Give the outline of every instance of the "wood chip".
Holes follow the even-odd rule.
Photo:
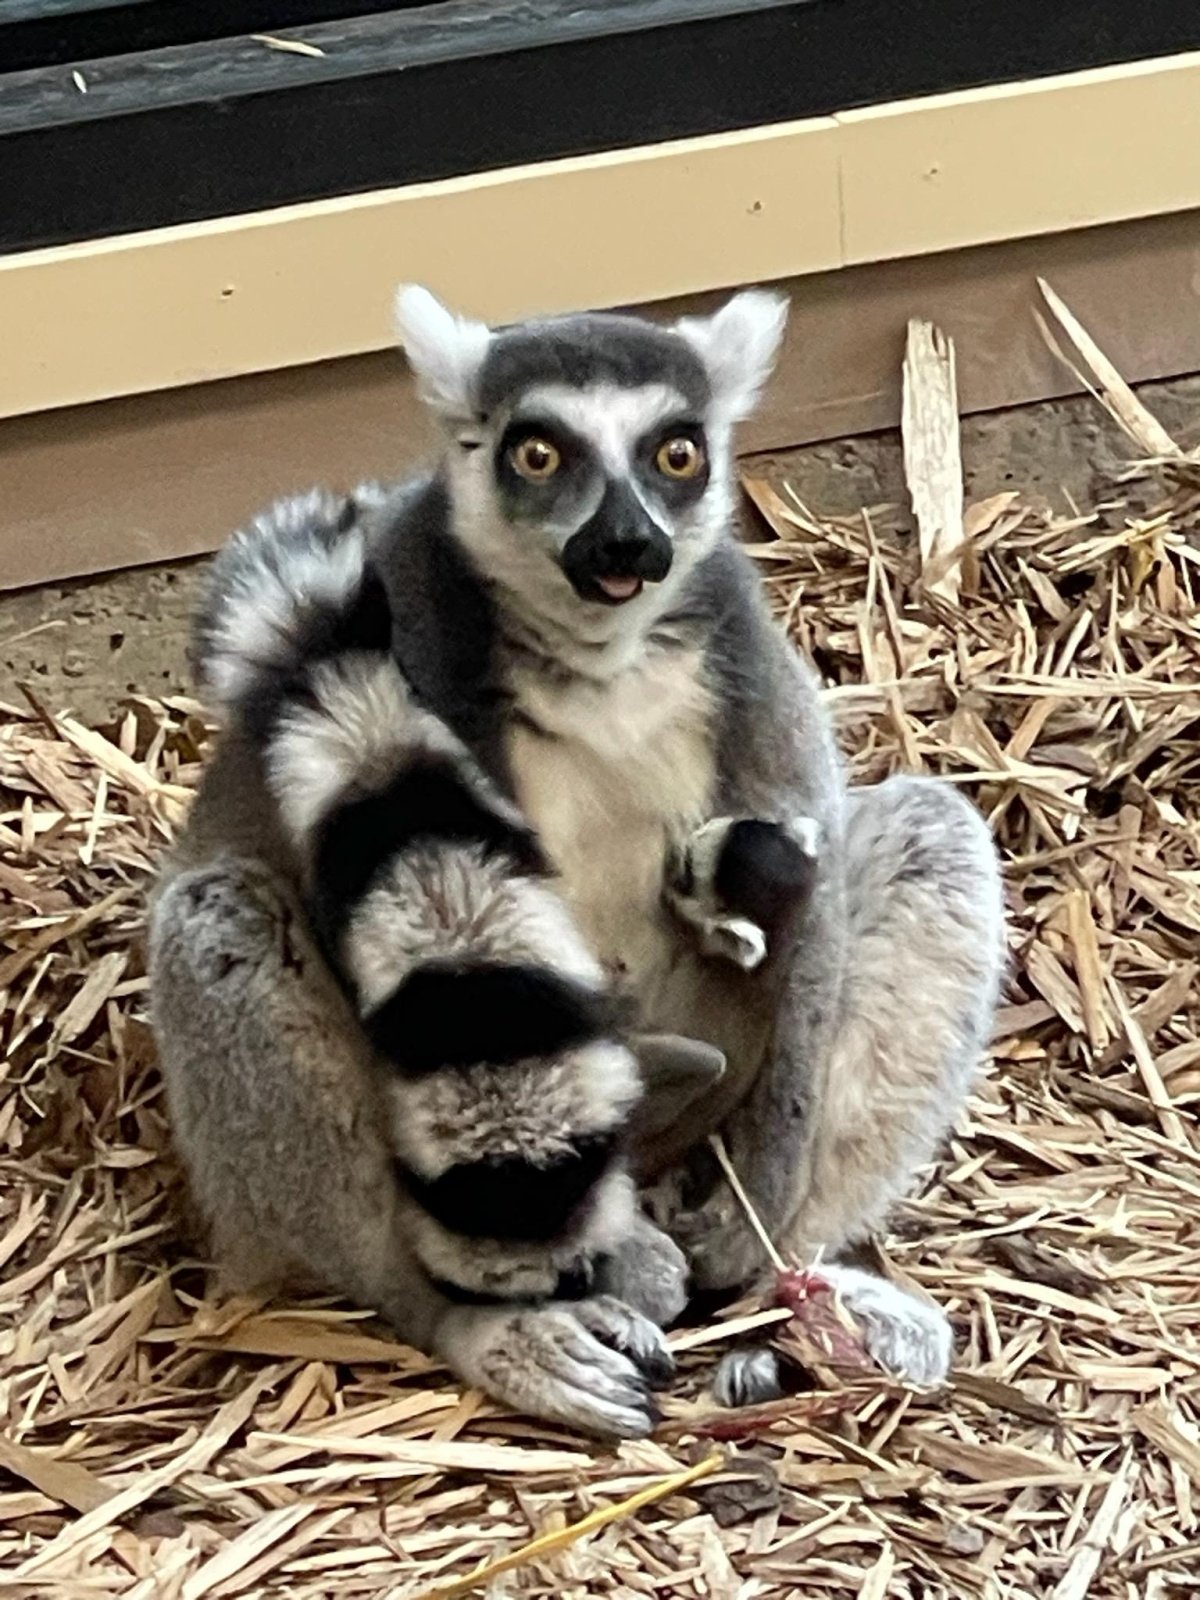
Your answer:
[[[1081,323],[1047,282],[1039,277],[1039,288],[1053,318],[1078,353],[1090,377],[1079,375],[1141,451],[1151,457],[1178,457],[1183,453],[1171,436],[1139,399]]]
[[[250,36],[255,42],[260,43],[270,50],[311,58],[324,58],[327,53],[321,48],[302,40],[265,34],[255,34]]]
[[[95,1510],[111,1498],[114,1492],[86,1468],[43,1451],[32,1450],[13,1440],[0,1436],[0,1467],[36,1487],[51,1499],[82,1513]]]
[[[1120,1470],[1110,1483],[1086,1535],[1080,1539],[1065,1574],[1053,1591],[1052,1600],[1083,1600],[1092,1592],[1092,1583],[1101,1561],[1110,1549],[1114,1528],[1130,1492],[1132,1479],[1137,1475],[1132,1455],[1127,1455]]]
[[[927,591],[954,601],[958,598],[965,538],[959,420],[953,342],[930,323],[914,318],[909,324],[903,378],[901,426],[906,477],[916,523],[924,578]]]

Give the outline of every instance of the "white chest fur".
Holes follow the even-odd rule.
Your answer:
[[[511,679],[521,717],[513,722],[508,748],[519,799],[560,873],[566,895],[594,952],[613,970],[624,974],[653,1012],[653,995],[681,954],[680,934],[664,913],[661,896],[666,853],[671,837],[695,826],[709,814],[714,782],[711,698],[703,682],[697,653],[684,648],[650,648],[628,669],[601,683],[576,678],[558,684],[537,673],[516,668]]]

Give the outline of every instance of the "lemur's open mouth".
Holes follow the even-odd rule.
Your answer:
[[[641,593],[644,586],[644,579],[638,577],[613,575],[595,578],[596,585],[611,603],[621,604],[634,598]]]

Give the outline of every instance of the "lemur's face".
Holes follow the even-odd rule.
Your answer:
[[[661,584],[670,574],[677,551],[704,536],[703,503],[711,480],[710,449],[702,410],[667,383],[629,389],[600,384],[578,389],[552,385],[530,386],[506,412],[502,431],[489,442],[496,514],[514,538],[534,543],[555,561],[580,601],[618,607],[638,598],[646,585]]]
[[[783,301],[755,291],[738,296],[713,318],[664,328],[631,317],[580,314],[496,330],[455,318],[422,290],[405,290],[399,300],[401,331],[425,396],[448,425],[452,439],[449,468],[456,530],[481,568],[521,608],[602,640],[620,625],[614,615],[653,617],[667,609],[688,574],[711,548],[728,519],[733,479],[732,424],[748,412],[773,362],[784,320]]]

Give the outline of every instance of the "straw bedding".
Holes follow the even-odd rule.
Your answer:
[[[947,1392],[920,1396],[868,1375],[811,1374],[795,1396],[749,1412],[719,1413],[705,1397],[705,1375],[738,1322],[680,1335],[680,1373],[654,1440],[613,1450],[499,1411],[361,1316],[329,1303],[287,1307],[209,1300],[166,1125],[146,1010],[141,920],[146,873],[185,813],[210,730],[190,701],[131,701],[114,725],[93,731],[36,703],[6,710],[0,732],[0,973],[5,1051],[0,1083],[0,1593],[139,1597],[508,1595],[761,1596],[1167,1595],[1200,1588],[1200,1149],[1195,1114],[1200,1098],[1200,615],[1200,467],[1160,442],[1151,480],[1162,503],[1136,514],[1114,499],[1064,521],[1010,493],[971,508],[952,544],[887,507],[831,523],[798,504],[776,474],[746,483],[771,532],[756,551],[779,614],[820,665],[859,777],[871,781],[896,768],[937,772],[966,787],[992,820],[1008,861],[1013,963],[992,1065],[948,1151],[878,1254],[889,1272],[944,1302],[958,1328],[961,1362]],[[786,1350],[793,1336],[775,1311],[763,1329]]]

